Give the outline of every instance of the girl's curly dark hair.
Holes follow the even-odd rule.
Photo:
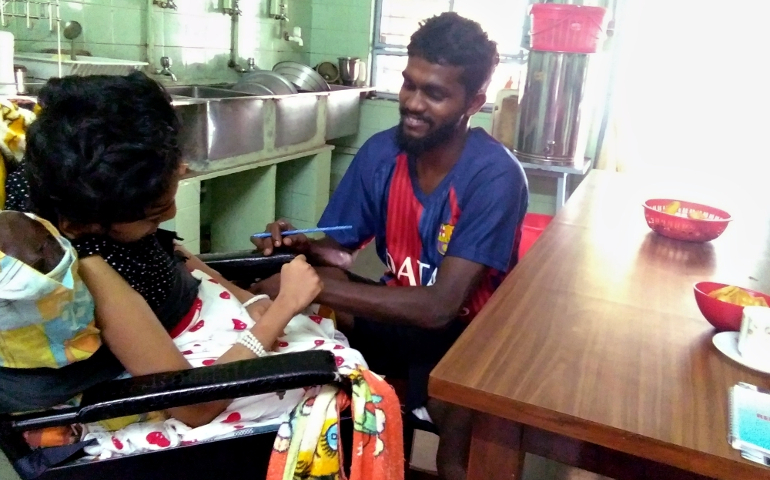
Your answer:
[[[490,40],[487,34],[478,23],[452,12],[446,12],[422,22],[420,28],[412,35],[410,43],[407,48],[409,56],[417,56],[437,64],[463,67],[462,81],[469,96],[475,95],[487,86],[495,69],[499,62],[499,56],[496,42]]]
[[[50,80],[38,97],[43,111],[28,130],[25,158],[25,173],[30,185],[30,198],[33,209],[42,216],[55,222],[63,219],[82,224],[110,225],[114,223],[138,221],[146,217],[146,211],[168,191],[181,161],[181,154],[177,141],[179,122],[168,95],[158,83],[140,72],[125,76],[110,76],[68,77]]]

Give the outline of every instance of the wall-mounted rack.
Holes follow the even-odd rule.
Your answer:
[[[33,28],[33,20],[48,20],[50,30],[54,31],[59,18],[59,0],[0,0],[0,26],[7,27],[9,18],[20,18],[25,19],[27,29]]]

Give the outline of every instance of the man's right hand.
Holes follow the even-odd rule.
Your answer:
[[[296,229],[287,221],[282,219],[266,225],[265,231],[271,233],[271,237],[265,238],[251,238],[251,241],[257,249],[267,256],[271,255],[276,248],[285,247],[299,253],[304,253],[308,251],[309,247],[309,239],[303,234],[288,236],[284,236],[280,233],[282,232]]]

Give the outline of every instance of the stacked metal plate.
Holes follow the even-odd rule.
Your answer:
[[[277,73],[286,78],[301,91],[316,92],[327,92],[331,90],[328,84],[321,75],[310,67],[300,63],[291,61],[284,61],[276,64],[273,68],[273,72]]]

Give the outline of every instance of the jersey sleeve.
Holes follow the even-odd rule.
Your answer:
[[[490,267],[506,273],[514,264],[518,256],[518,233],[528,205],[528,188],[523,172],[518,168],[510,168],[503,172],[478,176],[469,187],[467,200],[461,201],[462,207],[459,219],[453,231],[446,255],[461,258]]]
[[[329,227],[350,225],[353,229],[328,232],[326,235],[332,238],[346,248],[357,249],[365,245],[377,233],[377,223],[381,217],[378,202],[376,198],[375,174],[376,162],[372,156],[374,152],[370,141],[359,150],[333,194],[318,223],[318,227]]]

